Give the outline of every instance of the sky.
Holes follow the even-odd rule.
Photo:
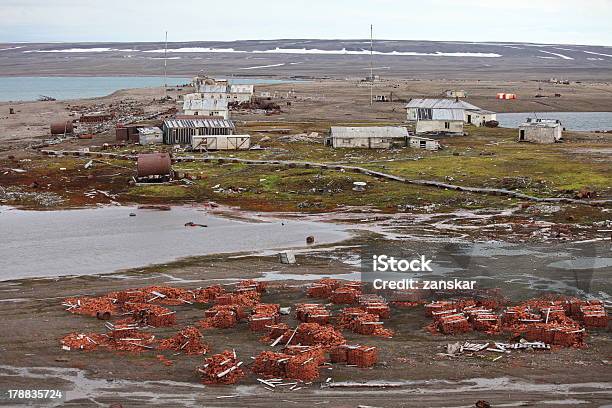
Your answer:
[[[384,0],[233,0],[229,1],[189,0],[0,0],[0,42],[138,42],[163,41],[165,30],[169,32],[169,41],[225,41],[230,40],[307,38],[330,39],[360,39],[369,37],[369,25],[374,24],[375,39],[388,39],[450,41],[494,41],[578,44],[612,46],[612,0]]]

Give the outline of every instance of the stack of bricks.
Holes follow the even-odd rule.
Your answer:
[[[251,291],[255,291],[259,293],[264,293],[267,287],[267,283],[262,281],[248,280],[243,280],[238,282],[236,286],[236,292]]]
[[[205,319],[199,321],[198,323],[201,327],[206,329],[214,327],[215,328],[229,328],[235,326],[241,319],[246,317],[246,313],[243,307],[238,305],[216,305],[204,312]]]
[[[324,347],[329,347],[340,344],[344,344],[345,342],[344,336],[331,325],[320,325],[316,323],[301,323],[293,332],[287,344],[316,345],[321,345]]]
[[[425,305],[425,315],[431,317],[441,312],[450,311],[457,312],[452,302],[444,301],[436,301]]]
[[[364,368],[372,367],[378,360],[378,353],[376,347],[362,346],[355,347],[349,347],[347,354],[347,365],[356,365],[357,367]]]
[[[500,330],[500,324],[501,322],[500,317],[491,310],[483,307],[475,306],[469,306],[463,309],[463,313],[467,316],[469,321],[473,326],[474,330],[489,332],[496,332]]]
[[[342,310],[340,315],[337,319],[336,326],[340,328],[347,328],[351,329],[353,327],[353,323],[358,317],[368,313],[360,307],[347,307]]]
[[[296,304],[296,319],[302,322],[309,323],[317,323],[321,325],[329,324],[330,315],[329,311],[325,309],[325,305],[308,303],[306,304]]]
[[[255,359],[251,366],[251,371],[266,378],[286,378],[286,365],[291,357],[289,354],[267,351],[262,351]]]
[[[202,342],[202,335],[196,327],[190,326],[181,330],[174,336],[163,340],[160,344],[159,349],[162,350],[171,350],[191,355],[205,354],[209,347]]]
[[[580,307],[579,312],[579,317],[585,326],[591,328],[604,328],[608,326],[608,317],[607,312],[604,307],[600,302],[595,304],[585,304]]]
[[[280,304],[259,304],[254,306],[251,317],[249,315],[249,327],[251,331],[264,331],[270,326],[275,324],[279,322],[280,317],[279,313],[280,309]]]
[[[359,295],[358,298],[359,305],[369,314],[376,314],[379,318],[384,319],[388,319],[390,316],[390,309],[385,299],[379,296],[375,295]]]
[[[128,303],[130,302],[122,304],[124,310],[132,313],[132,319],[142,326],[165,327],[171,326],[176,324],[176,314],[175,312],[161,306],[143,303]]]
[[[205,359],[203,363],[197,370],[204,384],[234,384],[245,375],[244,371],[240,368],[242,366],[242,362],[238,361],[235,352],[227,351],[227,350],[219,354],[216,354]]]
[[[330,302],[337,304],[352,304],[356,303],[358,295],[360,294],[359,290],[358,290],[353,287],[344,286],[339,288],[338,288],[333,291],[330,297]]]
[[[313,381],[319,377],[319,366],[321,363],[321,357],[325,358],[317,348],[306,352],[296,352],[296,354],[280,353],[265,351],[258,355],[252,365],[251,370],[256,374],[269,378],[284,378],[305,381]]]
[[[461,313],[446,315],[439,318],[438,323],[440,330],[443,334],[456,334],[465,333],[471,331],[472,327],[469,323],[468,319]]]
[[[188,300],[195,303],[210,303],[214,301],[217,297],[225,293],[225,290],[219,285],[215,285],[204,288],[199,288],[192,290],[188,290],[187,293],[192,296]]]
[[[362,368],[372,367],[378,360],[377,347],[350,345],[343,344],[345,345],[339,345],[331,348],[329,352],[330,360],[333,363],[346,363],[350,365],[355,365]]]
[[[319,298],[329,298],[334,290],[338,288],[340,285],[339,281],[334,279],[321,279],[311,284],[307,291],[307,295],[310,297]]]
[[[268,333],[260,339],[260,341],[267,344],[271,343],[275,345],[279,343],[284,340],[285,344],[289,340],[293,330],[291,330],[287,324],[283,323],[280,323],[267,326]]]

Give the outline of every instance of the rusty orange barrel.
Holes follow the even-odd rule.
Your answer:
[[[157,176],[171,175],[171,159],[169,153],[151,153],[149,154],[139,154],[137,161],[137,169],[138,177]]]

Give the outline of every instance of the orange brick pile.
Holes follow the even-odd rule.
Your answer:
[[[310,297],[319,298],[329,298],[334,290],[340,286],[340,281],[333,279],[321,279],[311,284],[307,291],[307,295]]]
[[[252,290],[261,293],[265,292],[267,287],[267,283],[262,281],[248,280],[242,280],[236,284],[236,292],[244,291],[248,291]]]
[[[216,305],[239,305],[247,307],[252,307],[260,302],[260,293],[256,291],[248,290],[243,292],[237,293],[228,293],[222,294],[216,297],[214,301]]]
[[[108,318],[117,314],[118,308],[114,300],[105,296],[100,297],[73,297],[64,299],[62,305],[66,307],[68,312],[75,314],[79,314],[94,317],[102,315],[105,313],[109,314],[104,318]]]
[[[493,302],[477,302],[467,299],[459,301],[446,301],[436,302],[426,305],[426,314],[434,318],[434,322],[425,328],[433,333],[438,332],[445,334],[458,334],[467,332],[473,329],[492,334],[503,332],[509,333],[515,336],[521,336],[530,341],[540,341],[548,344],[566,347],[581,347],[585,345],[586,328],[607,327],[608,323],[607,312],[600,301],[585,301],[572,297],[566,297],[557,295],[538,298],[528,300],[518,305],[506,307],[501,313],[487,307]]]
[[[331,325],[320,325],[316,323],[301,323],[294,331],[294,333],[289,344],[294,345],[298,344],[305,345],[320,345],[324,347],[328,347],[345,343],[344,336]]]
[[[352,329],[355,320],[360,316],[368,313],[360,307],[347,307],[342,310],[341,315],[337,317],[336,327],[343,328]]]
[[[192,296],[187,300],[189,300],[195,303],[210,303],[214,301],[217,297],[225,293],[225,290],[219,285],[214,285],[204,288],[199,288],[192,290],[187,290],[187,293]]]
[[[319,377],[319,369],[318,354],[305,352],[292,355],[292,354],[264,351],[257,356],[251,367],[253,372],[266,378],[282,378],[293,379],[303,381],[313,381]]]
[[[362,368],[372,367],[378,360],[378,352],[376,347],[366,346],[341,345],[330,348],[330,361],[333,363],[346,363],[350,365],[355,365]]]
[[[378,315],[366,313],[361,315],[356,316],[351,325],[351,330],[356,333],[366,335],[372,335],[382,337],[386,337],[391,338],[394,334],[393,330],[383,328],[384,323],[380,321]]]
[[[361,282],[349,282],[332,291],[331,295],[329,299],[332,303],[339,304],[356,304],[358,297],[361,293]]]
[[[194,355],[205,354],[208,350],[208,346],[202,342],[202,335],[196,327],[192,326],[189,326],[179,331],[175,336],[162,340],[158,348],[161,350],[171,350],[184,353],[190,355]]]
[[[202,382],[205,384],[235,384],[240,378],[244,377],[245,373],[241,368],[242,362],[237,360],[235,352],[226,350],[219,354],[215,354],[208,358],[204,359],[203,363],[197,370],[201,377]]]
[[[150,286],[146,287],[126,290],[109,294],[109,296],[116,298],[118,302],[123,303],[127,302],[142,303],[152,303],[168,305],[179,305],[192,302],[188,300],[194,296],[185,289],[163,286]]]
[[[326,309],[324,305],[311,303],[304,303],[302,304],[298,304],[295,306],[296,312],[296,319],[302,322],[311,323],[317,323],[323,325],[328,324],[330,319],[330,312]]]
[[[142,303],[124,303],[122,306],[123,310],[131,312],[133,320],[142,326],[165,327],[176,325],[176,313],[164,307],[152,304]]]
[[[112,350],[138,352],[153,348],[153,344],[155,340],[155,336],[149,333],[143,332],[138,330],[131,325],[115,325],[111,331],[107,335],[109,340],[105,343],[105,347]]]
[[[217,305],[205,311],[205,318],[199,321],[198,325],[204,329],[215,328],[227,328],[234,327],[238,322],[246,313],[241,306],[235,305]]]
[[[358,301],[359,305],[369,314],[376,314],[379,318],[384,319],[388,319],[390,316],[390,308],[385,299],[379,296],[375,295],[358,295]]]
[[[76,350],[91,351],[96,349],[101,346],[106,345],[107,337],[103,335],[95,333],[71,333],[63,337],[60,342],[65,350]]]
[[[278,323],[280,316],[277,314],[265,314],[262,313],[258,314],[254,314],[248,317],[249,323],[249,329],[252,331],[265,331],[270,326]]]
[[[273,344],[275,345],[280,343],[285,344],[289,339],[292,334],[293,330],[289,328],[288,324],[282,323],[267,326],[268,333],[259,340],[266,344]],[[278,342],[275,344],[273,343]]]

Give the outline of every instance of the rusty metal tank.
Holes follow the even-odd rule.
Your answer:
[[[159,176],[166,176],[171,174],[171,159],[169,153],[152,153],[148,154],[139,154],[137,160],[137,171],[138,177]]]
[[[73,133],[74,127],[72,122],[68,120],[67,121],[51,123],[50,127],[50,131],[52,135],[69,134]]]

